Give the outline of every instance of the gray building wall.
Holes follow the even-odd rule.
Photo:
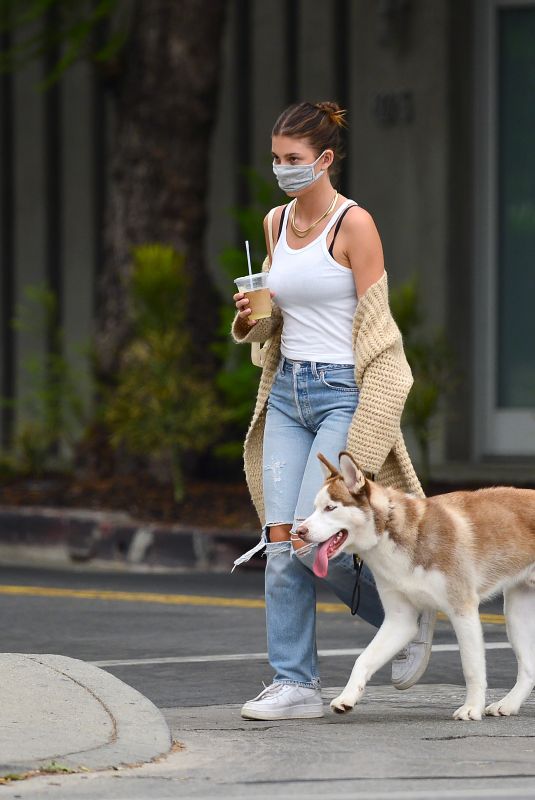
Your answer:
[[[90,401],[87,361],[79,352],[89,346],[93,329],[95,282],[99,270],[101,214],[101,186],[105,164],[98,161],[101,144],[99,129],[106,122],[99,117],[93,73],[86,63],[75,64],[54,90],[44,91],[41,86],[48,69],[45,63],[33,62],[11,75],[4,76],[0,85],[0,153],[0,180],[2,203],[0,221],[0,256],[2,280],[0,315],[0,376],[1,394],[15,396],[17,407],[13,416],[9,408],[2,409],[0,433],[4,442],[35,391],[38,380],[27,367],[29,359],[42,359],[51,346],[47,336],[43,309],[37,304],[28,304],[27,287],[48,285],[58,297],[60,322],[64,332],[64,353],[78,372],[79,391]],[[14,317],[19,318],[23,307],[24,330],[14,329],[9,322]]]
[[[394,282],[416,273],[421,277],[424,298],[433,297],[433,318],[443,323],[446,317],[444,282],[446,256],[448,187],[448,15],[446,2],[413,3],[408,18],[408,34],[399,41],[394,32],[390,42],[383,42],[388,24],[380,10],[382,4],[369,0],[342,4],[309,2],[300,4],[299,25],[294,43],[298,65],[295,97],[290,98],[287,90],[289,79],[282,54],[286,1],[276,0],[272,3],[252,2],[254,29],[251,70],[253,89],[250,99],[240,95],[240,80],[232,56],[236,48],[236,18],[239,6],[235,3],[226,41],[226,60],[218,123],[214,141],[210,217],[207,245],[210,262],[215,264],[222,247],[235,239],[233,224],[226,210],[237,201],[235,172],[237,163],[229,156],[241,125],[248,124],[251,137],[251,164],[270,181],[270,130],[277,116],[292,99],[335,99],[347,106],[350,126],[348,137],[347,192],[374,216],[383,240],[386,264]],[[341,42],[340,25],[347,37],[343,87],[335,72]],[[250,109],[247,124],[237,111],[240,107]],[[339,20],[338,9],[345,10],[345,18]]]
[[[235,173],[243,153],[232,146],[245,132],[250,141],[249,164],[272,182],[270,132],[277,115],[292,101],[334,99],[348,109],[347,161],[345,167],[345,192],[372,213],[383,241],[386,265],[392,285],[417,275],[421,286],[423,308],[433,310],[429,315],[430,326],[445,326],[448,316],[447,275],[448,271],[449,111],[449,29],[451,4],[441,0],[408,3],[406,17],[389,19],[384,4],[371,0],[352,2],[304,2],[293,4],[280,0],[267,4],[257,0],[247,3],[252,28],[249,73],[244,82],[239,57],[243,3],[234,2],[225,45],[225,64],[218,122],[214,139],[207,256],[216,273],[220,250],[236,240],[236,230],[228,209],[239,201],[240,192]],[[434,442],[434,461],[446,458],[444,432]],[[295,75],[284,49],[291,40]],[[291,4],[298,15],[292,19],[287,12]]]

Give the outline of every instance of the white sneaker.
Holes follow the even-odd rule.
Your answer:
[[[395,658],[392,662],[392,683],[395,688],[401,690],[408,689],[420,680],[426,669],[429,661],[436,618],[436,611],[423,611],[419,619],[419,629],[416,638],[407,645]]]
[[[280,683],[273,683],[262,691],[258,696],[244,704],[241,710],[241,716],[247,719],[268,720],[300,719],[305,718],[323,717],[323,705],[320,690],[316,689]]]

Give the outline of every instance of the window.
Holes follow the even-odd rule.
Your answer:
[[[476,78],[474,104],[475,122],[475,264],[474,311],[476,346],[475,384],[476,457],[491,455],[535,456],[535,0],[476,0]]]

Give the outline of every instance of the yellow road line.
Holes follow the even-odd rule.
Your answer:
[[[80,599],[93,599],[128,602],[138,602],[179,605],[230,607],[249,608],[265,608],[265,601],[261,599],[233,598],[212,596],[148,593],[90,589],[79,590],[47,587],[0,585],[0,594],[22,596],[61,597],[68,597]],[[324,613],[341,613],[347,611],[347,607],[340,603],[317,603],[318,610]]]
[[[505,625],[505,619],[504,615],[500,614],[484,613],[480,613],[480,619],[482,623],[487,624],[494,624]],[[437,616],[439,620],[448,620],[447,616],[440,611]]]
[[[504,615],[496,614],[483,613],[479,615],[482,623],[494,624],[498,624],[505,625],[505,619]]]
[[[265,602],[261,599],[218,597],[211,596],[118,591],[93,589],[70,589],[51,587],[0,585],[0,595],[46,597],[65,597],[81,599],[101,600],[125,602],[137,602],[176,605],[206,606],[248,608],[265,608]],[[318,602],[317,610],[322,613],[347,613],[347,607],[343,604],[339,603]],[[503,615],[481,613],[480,618],[483,623],[496,624],[505,624]],[[439,619],[445,620],[446,616],[439,612]]]
[[[148,593],[90,589],[67,589],[51,587],[19,586],[1,585],[0,594],[22,596],[67,597],[81,599],[92,599],[129,602],[139,602],[178,605],[192,605],[251,608],[265,608],[264,600],[256,599],[247,599],[191,595]]]

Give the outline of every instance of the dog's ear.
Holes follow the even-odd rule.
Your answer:
[[[318,452],[317,456],[322,466],[322,469],[324,473],[325,479],[330,479],[328,478],[339,476],[339,472],[337,468],[328,461],[328,460],[322,453]]]
[[[339,454],[340,471],[345,484],[349,491],[354,495],[360,492],[366,484],[366,480],[365,476],[349,453],[344,451]]]

